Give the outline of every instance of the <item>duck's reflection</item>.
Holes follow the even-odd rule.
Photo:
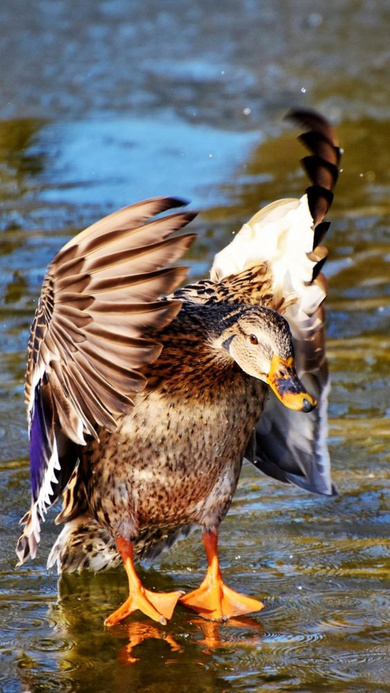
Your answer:
[[[147,623],[134,621],[127,625],[127,631],[128,643],[119,653],[118,660],[126,664],[132,664],[140,660],[140,656],[135,656],[134,649],[144,641],[150,639],[162,640],[168,644],[171,652],[181,652],[183,648],[174,638],[171,634],[168,633],[160,627],[151,623]]]
[[[262,624],[254,618],[246,617],[241,617],[238,619],[231,619],[225,623],[221,623],[200,619],[192,620],[193,625],[199,628],[203,636],[203,638],[197,642],[205,647],[204,652],[210,651],[211,652],[217,648],[229,646],[243,646],[247,645],[252,647],[260,644],[264,631]]]
[[[123,598],[121,592],[125,589],[122,572],[111,571],[103,575],[75,575],[60,579],[59,602],[51,607],[48,615],[51,629],[46,640],[49,649],[45,654],[47,667],[38,664],[43,652],[30,650],[28,666],[20,667],[19,675],[24,686],[31,691],[48,690],[48,685],[86,693],[99,690],[115,691],[146,690],[150,693],[169,691],[228,693],[233,690],[228,672],[234,669],[244,650],[255,650],[262,646],[263,627],[257,618],[242,617],[222,623],[206,621],[181,606],[176,609],[173,619],[164,627],[149,620],[141,614],[134,614],[124,623],[109,629],[103,627],[104,617],[108,609]],[[167,576],[148,571],[147,579],[154,581],[159,578],[155,587],[159,590],[172,588],[172,581]],[[47,670],[50,664],[50,678]]]
[[[126,628],[128,642],[119,653],[118,658],[123,664],[131,664],[141,661],[140,649],[136,653],[134,650],[145,641],[152,639],[161,640],[168,644],[170,651],[166,660],[166,664],[173,663],[179,659],[171,656],[175,653],[183,653],[188,645],[195,647],[199,653],[211,656],[216,649],[224,647],[241,647],[246,645],[252,647],[260,644],[263,634],[262,625],[254,619],[246,618],[236,619],[223,623],[209,621],[199,618],[189,618],[188,626],[192,637],[188,644],[189,637],[183,637],[182,627],[178,628],[175,639],[175,624],[171,625],[171,633],[161,627],[150,622],[131,620],[125,627],[121,626],[122,633]],[[188,641],[185,647],[183,640]]]

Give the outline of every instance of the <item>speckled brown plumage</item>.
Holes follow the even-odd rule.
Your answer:
[[[227,511],[236,487],[241,467],[242,457],[254,426],[261,413],[267,389],[265,384],[248,376],[232,361],[223,361],[218,353],[213,353],[208,343],[207,310],[191,305],[192,311],[187,313],[184,307],[176,319],[159,337],[164,347],[158,360],[149,368],[143,371],[148,380],[147,388],[137,397],[131,418],[125,418],[115,433],[99,432],[99,443],[93,442],[86,447],[82,459],[82,473],[91,509],[100,523],[109,526],[114,535],[125,536],[137,541],[138,531],[144,532],[149,528],[161,527],[172,533],[184,525],[196,523],[207,529],[216,529]],[[234,391],[234,407],[230,406]]]
[[[219,570],[216,540],[219,525],[233,500],[244,454],[270,474],[326,494],[332,491],[328,468],[321,469],[322,451],[311,461],[303,456],[279,465],[260,425],[271,387],[278,405],[269,412],[270,431],[281,408],[311,413],[316,403],[297,376],[293,360],[293,338],[284,314],[290,318],[304,373],[324,373],[324,348],[322,315],[323,283],[319,270],[325,255],[318,243],[326,229],[321,224],[332,198],[332,189],[337,177],[338,150],[329,127],[322,117],[306,112],[299,118],[312,129],[302,141],[314,152],[304,163],[314,183],[300,201],[282,200],[257,213],[226,249],[216,257],[210,279],[178,289],[184,269],[164,266],[178,258],[193,240],[192,236],[171,236],[172,232],[186,225],[194,215],[177,213],[144,224],[149,217],[181,204],[180,200],[158,198],[127,208],[84,231],[62,249],[49,268],[32,330],[26,388],[29,415],[33,498],[17,551],[21,562],[35,554],[46,509],[64,492],[63,509],[57,520],[66,524],[50,555],[48,565],[58,564],[60,570],[98,569],[117,564],[120,553],[129,581],[130,597],[105,623],[112,626],[137,609],[162,622],[169,618],[178,599],[204,616],[218,619],[263,608],[260,602],[235,593],[224,585]],[[144,589],[134,569],[133,554],[157,553],[195,524],[201,526],[209,566],[204,583],[190,595],[155,595]],[[303,225],[297,281],[292,278],[294,248],[289,233]],[[275,236],[263,249],[257,243],[268,223]],[[277,436],[286,445],[294,426],[287,417],[286,430]],[[311,432],[322,422],[311,418]],[[262,440],[268,456],[262,457]]]
[[[177,290],[174,295],[176,299],[182,299],[196,303],[201,303],[205,305],[217,305],[225,302],[248,305],[259,305],[270,308],[283,314],[289,302],[294,302],[293,296],[289,301],[280,293],[276,293],[273,289],[273,276],[272,269],[267,261],[244,270],[238,274],[228,276],[218,281],[204,280]]]

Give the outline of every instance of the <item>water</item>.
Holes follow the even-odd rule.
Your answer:
[[[389,403],[390,303],[389,52],[390,14],[385,3],[347,0],[274,2],[235,1],[219,7],[203,0],[196,3],[99,1],[69,5],[63,0],[18,1],[0,6],[1,99],[0,104],[0,264],[0,490],[1,524],[0,590],[1,627],[0,688],[7,693],[23,691],[267,691],[390,691]],[[126,582],[122,570],[99,576],[71,576],[57,585],[57,575],[45,571],[45,560],[57,530],[48,521],[37,560],[15,571],[14,545],[19,533],[18,520],[28,506],[27,440],[22,388],[28,330],[46,264],[63,243],[79,229],[118,207],[154,194],[180,194],[202,212],[193,225],[200,238],[188,257],[191,279],[206,275],[212,256],[259,206],[280,196],[300,195],[306,183],[297,163],[302,153],[293,131],[280,122],[289,106],[314,105],[334,120],[345,154],[331,219],[328,315],[329,352],[333,386],[330,405],[330,446],[338,498],[322,499],[265,478],[249,466],[245,468],[233,506],[221,529],[221,556],[225,579],[235,588],[263,599],[267,607],[260,614],[220,625],[207,623],[179,607],[165,629],[137,616],[110,632],[103,630],[103,618],[125,598]],[[161,590],[194,588],[204,576],[205,561],[198,532],[144,569],[143,580]]]

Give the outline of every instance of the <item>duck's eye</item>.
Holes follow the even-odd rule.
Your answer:
[[[249,340],[252,345],[257,345],[258,343],[258,339],[256,335],[254,334],[250,334],[249,336]]]

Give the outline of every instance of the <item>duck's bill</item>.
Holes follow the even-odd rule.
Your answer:
[[[292,356],[285,360],[279,358],[278,356],[274,355],[272,360],[271,367],[267,380],[268,384],[281,402],[288,408],[306,413],[311,411],[316,407],[317,403],[315,399],[309,394],[299,379],[294,364]]]

